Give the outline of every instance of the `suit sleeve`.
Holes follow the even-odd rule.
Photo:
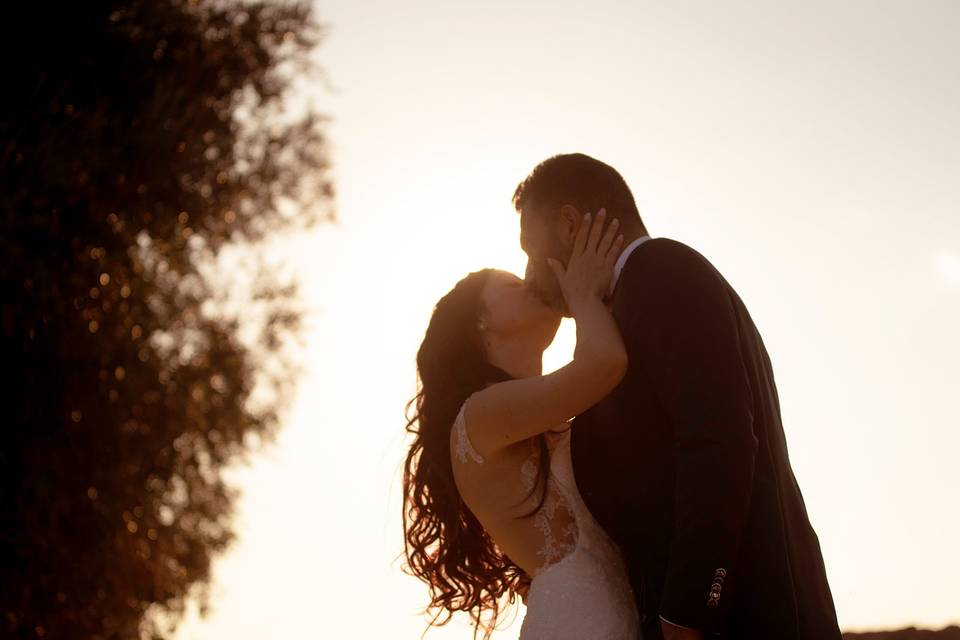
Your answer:
[[[721,631],[735,585],[740,542],[748,512],[758,442],[753,429],[752,395],[742,355],[736,310],[725,282],[703,257],[678,242],[657,247],[652,260],[629,289],[632,311],[626,337],[633,345],[630,358],[638,358],[671,425],[675,474],[675,526],[661,598],[661,617],[674,623],[709,633]]]

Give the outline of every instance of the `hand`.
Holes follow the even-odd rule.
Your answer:
[[[665,640],[704,640],[704,634],[697,630],[684,627],[680,627],[672,624],[661,619],[661,629]]]
[[[609,224],[604,234],[603,227],[606,216],[606,209],[601,209],[591,224],[591,213],[586,213],[578,230],[568,264],[564,267],[558,260],[551,258],[546,260],[556,276],[568,308],[575,317],[577,307],[591,300],[602,300],[606,294],[612,277],[614,264],[619,256],[624,239],[623,235],[616,235],[620,223],[616,218]]]

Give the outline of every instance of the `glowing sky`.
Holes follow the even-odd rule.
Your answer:
[[[419,638],[426,591],[393,561],[401,550],[398,471],[404,454],[403,406],[414,390],[414,357],[433,303],[466,272],[486,265],[524,272],[517,218],[508,201],[514,187],[537,162],[558,152],[583,151],[611,164],[625,175],[652,235],[678,238],[707,255],[737,289],[756,321],[773,360],[793,465],[823,549],[841,622],[846,629],[941,624],[960,620],[960,463],[960,370],[960,116],[960,3],[948,1],[740,2],[406,2],[331,0],[317,5],[332,31],[317,54],[337,92],[308,86],[309,96],[331,117],[340,222],[280,244],[300,275],[309,308],[307,366],[288,426],[252,467],[235,474],[244,492],[237,517],[238,543],[215,567],[213,613],[204,621],[191,614],[178,640],[242,640],[264,638]],[[572,351],[572,327],[565,323],[547,368],[561,365]],[[455,624],[426,638],[469,638],[464,624]],[[518,623],[498,637],[516,638]]]

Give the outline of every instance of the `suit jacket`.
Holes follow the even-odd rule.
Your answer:
[[[699,252],[669,239],[652,239],[635,249],[625,264],[612,298],[613,311],[631,360],[625,378],[609,396],[576,419],[572,431],[572,455],[577,484],[590,511],[622,549],[648,639],[660,638],[658,618],[730,639],[837,640],[841,637],[819,545],[790,465],[771,364],[761,338],[743,302],[718,271]]]

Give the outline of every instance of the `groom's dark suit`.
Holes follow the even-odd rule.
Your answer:
[[[740,298],[715,268],[695,250],[669,239],[652,239],[637,247],[627,260],[613,295],[613,312],[627,347],[630,363],[625,379],[607,398],[575,420],[572,432],[572,453],[577,484],[589,509],[623,550],[648,640],[660,639],[659,618],[731,639],[796,640],[833,640],[841,638],[817,536],[810,525],[803,499],[789,462],[771,364],[759,334]]]

